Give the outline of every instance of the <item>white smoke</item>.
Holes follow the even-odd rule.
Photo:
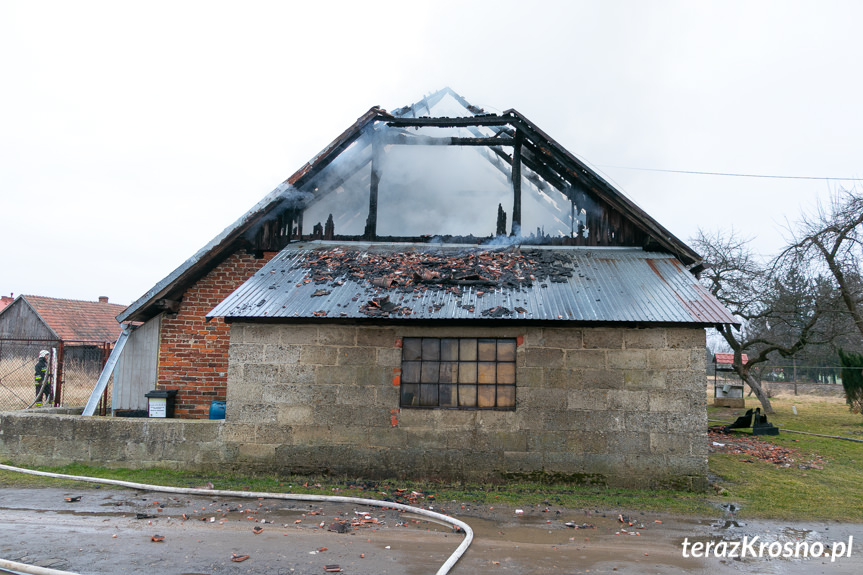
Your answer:
[[[497,231],[497,207],[500,203],[506,212],[508,232],[512,225],[513,190],[509,178],[511,167],[484,146],[380,145],[378,168],[380,176],[378,191],[377,236],[459,236],[492,237]],[[379,122],[374,132],[368,131],[315,178],[316,196],[304,213],[304,232],[309,233],[313,225],[324,222],[332,213],[336,235],[360,236],[364,233],[369,206],[369,188],[371,177],[372,139],[377,137],[386,142],[397,134],[432,136],[436,138],[476,135],[464,128],[424,128],[407,130],[390,128]],[[570,235],[570,227],[578,230],[578,223],[572,221],[570,201],[565,195],[525,167],[522,172],[522,213],[521,226],[523,230],[545,230],[558,237]]]
[[[287,183],[283,183],[266,198],[268,204],[273,206],[267,210],[267,215],[253,225],[244,233],[244,237],[249,241],[253,241],[265,223],[275,220],[286,211],[291,210],[303,210],[315,196],[312,193],[297,189]]]

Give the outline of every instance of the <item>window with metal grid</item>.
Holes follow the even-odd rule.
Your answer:
[[[433,408],[515,410],[515,384],[516,338],[422,338],[403,338],[400,407]]]

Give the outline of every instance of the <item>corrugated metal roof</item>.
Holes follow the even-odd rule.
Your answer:
[[[305,242],[288,246],[207,315],[211,317],[242,318],[327,318],[423,320],[454,320],[618,322],[632,323],[737,324],[735,318],[671,255],[630,248],[540,247],[526,248],[428,244],[337,244],[328,242]],[[479,280],[459,280],[453,269],[464,269],[469,260],[484,270]],[[421,279],[417,272],[441,275]],[[385,276],[396,283],[385,288],[386,281]]]

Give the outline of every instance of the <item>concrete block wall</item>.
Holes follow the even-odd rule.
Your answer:
[[[227,449],[241,466],[301,473],[324,472],[362,477],[414,477],[479,480],[517,478],[553,479],[621,486],[702,488],[706,485],[707,461],[704,330],[699,328],[573,328],[371,327],[352,325],[287,325],[234,323],[231,327],[227,389],[227,416],[222,436]],[[401,342],[404,337],[518,337],[516,409],[512,411],[478,411],[399,408]]]
[[[0,460],[23,466],[59,466],[74,463],[111,467],[192,469],[209,470],[221,469],[230,458],[220,437],[221,421],[164,419],[89,417],[30,411],[0,412]]]
[[[220,318],[205,322],[205,315],[274,256],[276,252],[268,252],[261,258],[256,258],[244,252],[238,252],[230,256],[185,292],[177,314],[168,314],[162,319],[158,364],[157,385],[158,389],[177,389],[175,415],[179,418],[207,418],[212,400],[225,400],[228,364],[229,326]]]

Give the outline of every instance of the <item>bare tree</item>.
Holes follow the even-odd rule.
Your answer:
[[[832,196],[829,206],[825,208],[820,205],[813,216],[804,216],[794,236],[793,242],[780,256],[781,261],[820,262],[833,279],[842,301],[859,334],[863,338],[863,281],[861,281],[860,261],[863,256],[863,196],[852,190],[841,190]]]
[[[774,413],[768,396],[752,369],[766,362],[771,354],[778,354],[784,357],[792,356],[810,343],[823,343],[825,335],[819,332],[819,319],[823,314],[822,296],[826,286],[822,280],[810,280],[804,271],[794,265],[781,265],[777,262],[762,263],[755,257],[750,246],[751,240],[738,237],[733,231],[729,235],[700,231],[693,243],[709,266],[701,275],[701,280],[710,292],[740,320],[739,326],[725,325],[717,329],[734,352],[733,369],[743,381],[747,383],[757,397],[766,413]]]

